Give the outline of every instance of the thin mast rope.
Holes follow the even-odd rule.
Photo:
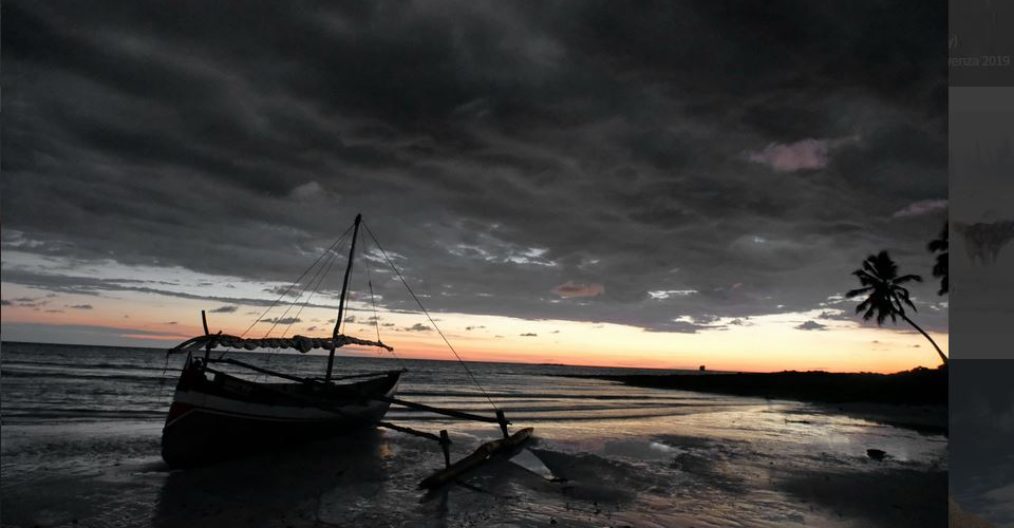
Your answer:
[[[339,256],[335,251],[333,258],[329,259],[327,266],[308,296],[294,316],[294,320],[286,328],[280,336],[284,338],[288,332],[295,323],[295,319],[298,319],[301,313],[308,305],[313,296],[319,291],[324,281],[328,276],[333,266],[338,260]]]
[[[283,292],[238,336],[242,338],[246,336],[254,326],[264,318],[268,312],[276,306],[282,298],[286,296],[317,264],[326,255],[333,251],[335,247],[342,243],[344,239],[348,236],[351,226],[345,230],[345,232],[333,243],[307,268],[302,273],[299,277],[288,286],[284,292]],[[230,350],[226,349],[219,355],[218,359],[222,359]]]
[[[282,339],[295,323],[302,311],[309,302],[327,275],[339,255],[338,251],[332,251],[329,247],[328,251],[330,255],[321,265],[302,289],[294,302],[288,306],[284,312],[276,318],[272,326],[263,337],[267,338],[270,334],[291,309],[303,296],[312,284],[316,281],[314,288],[303,303],[291,321],[286,327],[281,335]],[[268,352],[266,367],[270,365],[277,351]]]
[[[479,383],[474,375],[467,365],[456,351],[442,331],[439,329],[434,320],[393,262],[368,226],[364,222],[363,224],[371,238],[381,252],[388,264],[389,264],[417,304],[423,312],[469,376],[474,384],[480,391],[494,409],[499,412],[498,408],[485,390]]]
[[[351,304],[351,300],[353,289],[352,285],[355,277],[355,271],[350,276],[346,290],[345,309],[348,312],[352,312]],[[338,325],[339,335],[347,335],[345,331],[347,327],[346,321],[350,318],[354,319],[354,314],[342,314],[343,320],[338,322],[336,317],[336,324]],[[350,257],[354,260],[354,256],[350,254]]]
[[[368,287],[370,292],[371,302],[373,309],[374,316],[373,317],[373,321],[375,325],[375,328],[378,342],[381,341],[380,335],[379,320],[377,313],[376,303],[375,298],[374,291],[372,287],[372,279],[370,278],[368,272]]]
[[[242,338],[275,306],[293,288],[320,260],[339,244],[342,242],[352,228],[350,226],[336,241],[315,260],[313,264],[304,271],[278,298],[274,300],[262,314],[256,319],[251,324],[239,337]]]
[[[278,317],[276,317],[274,322],[272,325],[264,335],[263,338],[267,338],[281,322],[293,307],[297,305],[309,288],[312,283],[323,273],[325,263],[333,258],[336,258],[337,252],[335,252],[323,263],[318,267],[316,272],[301,289],[295,300],[287,306],[286,310]]]
[[[317,292],[330,272],[334,264],[338,260],[339,256],[338,251],[333,251],[331,258],[325,260],[326,268],[323,268],[323,273],[318,273],[319,279],[315,277],[307,284],[312,284],[315,279],[316,283],[311,292],[293,317],[293,321],[289,323],[283,331],[280,337],[284,338],[285,336],[296,322],[304,308],[307,306],[312,298]],[[269,353],[264,366],[269,367],[276,353],[274,351]],[[262,375],[266,378],[266,374]]]
[[[353,282],[355,278],[355,273],[353,272],[350,276],[346,290],[345,309],[348,312],[352,312],[351,303],[351,299],[353,295]],[[339,326],[339,335],[347,335],[345,332],[347,328],[347,323],[350,318],[354,320],[356,315],[347,313],[342,315],[343,319],[341,322],[336,321]],[[350,257],[354,257],[351,254]]]
[[[286,324],[286,331],[291,327],[293,323],[283,323],[281,322],[295,306],[299,305],[304,296],[308,291],[312,292],[307,297],[307,301],[302,301],[305,303],[313,296],[313,292],[310,289],[314,282],[320,280],[326,272],[325,269],[330,269],[330,265],[337,256],[337,252],[335,252],[319,266],[314,274],[301,289],[299,293],[294,300],[279,317],[276,317],[272,326],[265,334],[262,338],[267,338],[279,324]],[[284,337],[284,333],[280,337]]]
[[[368,278],[368,285],[370,293],[371,302],[373,309],[374,316],[373,317],[378,342],[382,342],[380,334],[380,330],[379,319],[375,297],[374,291],[372,287],[372,275],[370,271],[370,266],[368,260],[365,266]],[[399,363],[403,369],[407,367],[404,362],[393,350],[388,351]],[[364,255],[367,253],[364,249]]]

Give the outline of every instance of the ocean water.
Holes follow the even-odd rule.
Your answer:
[[[652,370],[593,368],[550,365],[469,362],[468,367],[478,384],[474,383],[466,370],[456,361],[405,360],[387,357],[338,357],[335,361],[335,376],[402,368],[408,369],[401,382],[398,396],[423,403],[488,414],[492,411],[487,395],[516,422],[625,419],[668,415],[682,407],[729,403],[709,396],[646,391],[615,385],[607,390],[602,382],[552,376],[562,374],[658,373]],[[86,423],[104,421],[163,421],[184,356],[168,356],[160,350],[16,343],[4,343],[2,351],[3,400],[2,407],[4,424]],[[228,357],[299,376],[322,376],[326,368],[326,356],[285,353],[256,353],[229,351]],[[386,417],[395,421],[443,420],[440,416],[395,408]],[[267,380],[265,375],[222,364],[215,367],[255,380]]]
[[[498,461],[437,492],[424,495],[415,484],[444,463],[438,446],[429,440],[382,430],[317,442],[283,452],[265,453],[195,470],[169,471],[159,459],[160,432],[183,358],[156,350],[4,343],[0,349],[0,417],[3,426],[0,522],[5,526],[831,526],[945,526],[947,437],[902,429],[804,403],[638,388],[601,380],[558,377],[562,374],[637,373],[633,370],[488,363],[468,364],[481,387],[518,427],[535,427],[536,441],[515,461]],[[361,357],[336,358],[336,371],[345,374],[404,367],[408,370],[398,391],[401,398],[490,415],[493,408],[458,363]],[[450,430],[455,459],[466,455],[480,443],[498,437],[497,425],[456,421],[422,412],[391,408],[387,420],[426,431]],[[278,354],[231,353],[236,358],[304,376],[322,374],[327,358]],[[877,462],[865,456],[868,448],[887,450],[888,459]]]

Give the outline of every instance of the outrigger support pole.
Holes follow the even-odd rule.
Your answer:
[[[489,423],[500,423],[500,419],[492,417],[479,415],[471,413],[449,409],[438,408],[389,396],[378,395],[369,397],[370,399],[387,402],[405,407],[434,413],[461,419],[468,420],[479,421]]]
[[[441,437],[432,433],[418,430],[384,421],[376,422],[376,426],[403,433],[441,442]]]
[[[507,420],[503,411],[498,409],[496,413],[497,422],[499,425],[504,438],[509,438],[508,425],[510,422]]]
[[[445,461],[445,467],[449,467],[451,463],[450,462],[450,454],[449,447],[451,443],[447,430],[440,430],[440,443],[443,453]]]

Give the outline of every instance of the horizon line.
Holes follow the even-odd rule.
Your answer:
[[[902,370],[895,372],[851,371],[845,372],[837,372],[819,369],[815,370],[796,370],[788,369],[764,371],[738,370],[707,370],[701,371],[697,368],[675,368],[641,367],[606,365],[582,365],[553,362],[491,361],[470,359],[461,361],[467,363],[554,366],[580,368],[667,371],[702,372],[728,374],[771,374],[793,372],[832,373],[833,374],[867,374],[890,375],[910,371],[915,369]],[[164,348],[145,346],[99,345],[77,343],[55,343],[36,341],[16,341],[0,339],[0,347],[4,344],[16,344],[39,345],[66,347],[92,347],[122,349],[137,349],[155,351],[168,351]],[[367,359],[374,359],[408,361],[425,361],[454,362],[459,360],[454,359],[426,358],[407,358],[380,356],[368,357],[352,355],[346,355],[343,357],[355,357]],[[326,355],[311,353],[295,353],[287,351],[279,352],[260,352],[248,350],[230,350],[230,353],[259,354],[284,354],[296,357],[303,356],[326,357]]]

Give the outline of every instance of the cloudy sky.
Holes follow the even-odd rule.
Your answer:
[[[239,333],[252,323],[261,335],[272,325],[254,322],[267,305],[344,231],[358,211],[465,356],[476,359],[743,369],[809,368],[887,370],[934,365],[936,356],[919,335],[901,328],[876,329],[856,322],[841,294],[855,285],[849,274],[871,252],[888,248],[905,270],[930,279],[914,289],[921,320],[946,348],[947,302],[936,295],[925,245],[942,226],[947,209],[946,12],[940,5],[874,1],[829,6],[790,0],[732,9],[721,3],[493,2],[245,3],[241,9],[205,2],[46,3],[13,1],[3,4],[3,339],[161,346],[199,331],[199,309],[213,310],[212,326]],[[434,333],[369,243],[354,276],[351,334],[373,334],[367,280],[372,280],[383,338],[408,355],[443,357]],[[325,281],[289,333],[327,334],[343,262],[336,260]]]

